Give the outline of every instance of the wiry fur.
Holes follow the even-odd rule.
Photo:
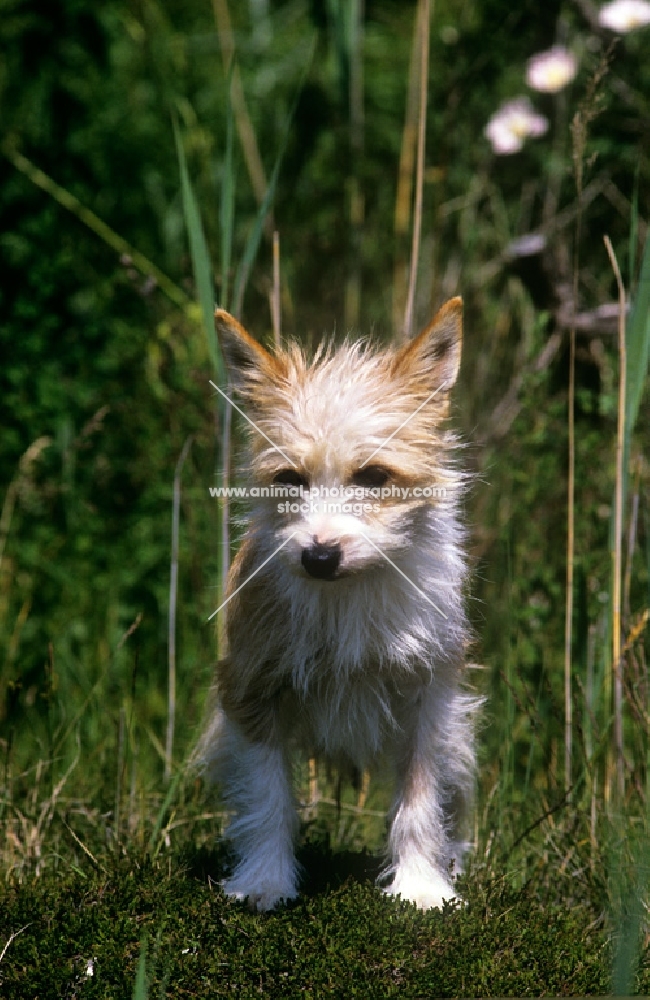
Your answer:
[[[463,690],[463,661],[468,632],[463,603],[466,566],[457,506],[464,479],[453,463],[454,438],[443,426],[460,359],[462,301],[454,299],[442,308],[428,329],[402,349],[381,351],[357,342],[320,350],[310,365],[297,345],[271,356],[227,313],[216,311],[217,327],[232,379],[246,413],[260,430],[250,430],[249,483],[268,486],[282,470],[292,469],[312,486],[333,486],[358,481],[366,462],[387,476],[386,485],[444,487],[445,497],[382,500],[378,513],[278,513],[276,500],[262,499],[253,504],[247,532],[230,574],[227,613],[228,654],[217,667],[216,704],[202,741],[201,754],[208,771],[222,786],[233,816],[228,830],[239,860],[225,891],[264,910],[296,895],[299,877],[293,851],[298,828],[291,784],[291,747],[359,769],[390,763],[396,779],[385,876],[393,879],[388,889],[427,908],[455,895],[449,870],[460,870],[474,771],[473,720],[478,702]],[[315,544],[340,548],[340,562],[330,579],[315,578],[303,567],[303,553]],[[284,543],[280,551],[236,594],[237,589]]]

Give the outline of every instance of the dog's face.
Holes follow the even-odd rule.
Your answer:
[[[270,355],[227,312],[216,310],[216,324],[231,379],[251,426],[249,480],[244,484],[265,494],[253,500],[252,524],[256,534],[263,536],[266,548],[281,549],[279,556],[295,575],[316,581],[337,581],[362,571],[378,570],[418,543],[418,530],[431,506],[444,503],[446,492],[456,488],[456,477],[449,463],[450,436],[443,430],[450,390],[456,379],[460,362],[462,330],[462,301],[458,298],[449,301],[420,335],[400,349],[381,351],[362,343],[346,343],[337,349],[320,349],[310,364],[297,345]]]

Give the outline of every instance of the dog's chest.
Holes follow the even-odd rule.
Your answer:
[[[275,675],[280,696],[282,727],[286,737],[297,742],[305,749],[336,757],[345,757],[358,766],[363,766],[408,730],[420,692],[432,680],[433,654],[424,621],[414,619],[412,602],[389,602],[378,585],[369,593],[354,587],[334,590],[310,601],[302,592],[283,608],[285,644],[274,651]]]
[[[364,664],[345,670],[321,649],[307,662],[293,664],[291,682],[285,684],[280,715],[286,738],[295,740],[304,750],[331,757],[347,759],[360,768],[367,765],[390,744],[400,740],[414,714],[416,705],[424,680],[417,668],[406,673],[396,665],[380,664],[376,658],[369,657]]]

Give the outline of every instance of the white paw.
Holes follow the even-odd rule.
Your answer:
[[[236,873],[221,883],[225,893],[231,898],[241,902],[246,902],[251,909],[258,911],[267,911],[272,909],[282,901],[288,901],[295,898],[298,894],[295,882],[289,880],[283,881],[270,879],[249,881],[243,874]]]
[[[432,868],[423,870],[414,866],[400,865],[396,870],[393,882],[385,889],[385,893],[413,902],[421,909],[442,908],[444,900],[450,901],[458,898],[457,894],[449,879]]]

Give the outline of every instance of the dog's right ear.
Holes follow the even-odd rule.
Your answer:
[[[239,389],[258,382],[265,377],[277,377],[280,372],[280,365],[278,359],[265,350],[243,327],[234,317],[224,310],[215,309],[215,324],[219,341],[224,357],[230,380],[235,387]]]
[[[395,356],[394,371],[406,375],[415,382],[421,382],[426,389],[433,390],[441,389],[448,392],[456,381],[460,365],[462,342],[462,298],[455,297],[445,303],[439,310],[429,325],[417,336],[398,351]]]

